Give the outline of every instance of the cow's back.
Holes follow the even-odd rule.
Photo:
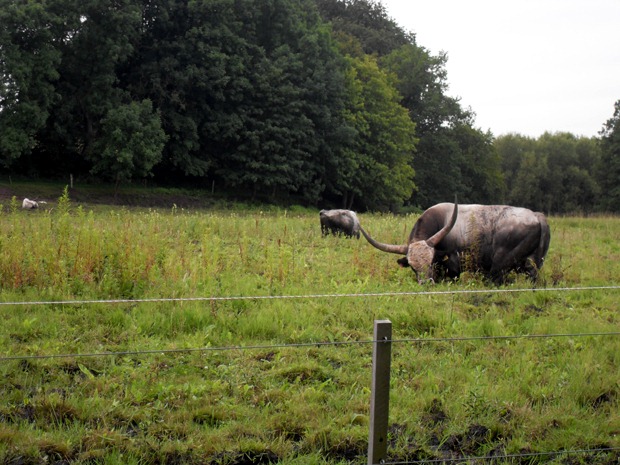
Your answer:
[[[437,250],[475,250],[479,253],[493,255],[496,249],[505,247],[510,248],[514,247],[526,237],[540,228],[539,221],[535,214],[530,210],[525,208],[502,205],[491,205],[465,204],[459,205],[457,221],[451,231],[437,247]]]

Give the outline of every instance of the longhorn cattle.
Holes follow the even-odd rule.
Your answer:
[[[542,265],[550,244],[550,229],[543,213],[536,213],[528,209],[501,205],[458,205],[458,203],[442,203],[431,207],[420,216],[410,234],[407,244],[401,245],[384,244],[376,241],[360,226],[361,232],[371,245],[382,251],[404,255],[398,262],[402,267],[411,267],[416,274],[419,282],[432,281],[442,276],[453,278],[458,277],[465,265],[481,272],[497,284],[505,282],[507,274],[512,271],[526,273],[534,282]]]
[[[322,234],[327,236],[330,232],[335,235],[342,234],[348,237],[356,236],[359,240],[360,236],[360,225],[358,217],[354,211],[342,209],[337,209],[333,210],[320,210],[320,221]]]

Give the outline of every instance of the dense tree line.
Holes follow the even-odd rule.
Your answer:
[[[517,205],[524,205],[544,212],[559,213],[620,212],[620,100],[615,103],[614,115],[604,125],[599,138],[577,137],[569,133],[544,134],[536,139],[514,134],[505,135],[497,138],[494,143],[502,161],[502,171],[506,184],[504,196],[505,202]]]
[[[374,0],[37,0],[22,2],[0,0],[0,170],[45,178],[73,176],[120,183],[149,177],[159,184],[204,186],[255,198],[367,209],[425,208],[434,203],[451,199],[456,192],[463,201],[490,203],[504,200],[548,211],[618,209],[618,202],[602,196],[609,189],[619,189],[611,171],[601,166],[618,164],[617,111],[599,139],[580,140],[569,135],[545,135],[537,141],[515,135],[498,138],[475,127],[474,114],[447,94],[446,55],[433,56],[388,16],[384,7]]]

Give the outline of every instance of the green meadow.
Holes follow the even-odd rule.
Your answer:
[[[620,217],[550,217],[551,246],[536,289],[520,275],[498,289],[471,272],[458,281],[420,287],[411,271],[397,267],[396,256],[383,253],[361,240],[321,235],[317,211],[301,208],[151,208],[84,206],[64,195],[35,211],[23,211],[17,198],[3,203],[0,215],[0,464],[76,463],[107,464],[365,464],[368,441],[373,321],[388,318],[393,325],[392,367],[388,453],[392,462],[453,460],[445,463],[467,463],[465,457],[501,457],[491,463],[617,464],[620,458]],[[417,215],[359,214],[363,226],[382,242],[403,243]]]

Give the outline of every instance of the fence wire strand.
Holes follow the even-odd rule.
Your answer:
[[[557,292],[611,290],[620,290],[620,285],[611,285],[609,286],[575,287],[551,288],[526,288],[504,289],[475,289],[435,291],[389,292],[365,293],[319,294],[297,295],[286,295],[272,296],[268,295],[246,296],[222,296],[200,297],[174,298],[115,299],[99,300],[70,300],[48,301],[14,301],[0,302],[0,306],[29,306],[52,305],[88,305],[92,304],[153,303],[182,302],[207,302],[253,300],[294,300],[330,298],[349,298],[382,297],[423,296],[430,296],[480,294],[494,294],[528,292]]]
[[[365,341],[327,341],[296,343],[287,343],[267,345],[229,346],[169,349],[157,349],[126,351],[113,351],[93,353],[80,353],[56,354],[0,356],[0,362],[19,360],[73,358],[87,358],[113,356],[135,356],[159,354],[173,354],[203,352],[214,352],[260,350],[268,350],[288,348],[319,347],[331,346],[364,345],[387,342],[386,341],[369,340]],[[451,343],[473,341],[532,339],[579,337],[620,336],[620,331],[614,332],[577,333],[555,334],[530,334],[495,336],[464,336],[437,338],[414,338],[392,339],[390,343],[411,343],[415,344],[438,343]]]
[[[400,292],[291,295],[273,296],[230,296],[208,297],[127,299],[43,301],[24,301],[0,302],[0,306],[51,305],[82,305],[101,304],[181,302],[203,302],[245,300],[289,299],[342,298],[418,296],[426,296],[495,293],[540,292],[554,291],[565,292],[575,291],[616,290],[620,288],[617,284],[611,286],[543,288],[491,289]],[[336,346],[370,344],[377,341],[348,341],[322,342],[316,342],[264,345],[211,347],[169,349],[157,349],[122,351],[111,351],[95,353],[82,353],[31,355],[0,356],[0,362],[15,360],[103,357],[108,356],[137,356],[144,355],[243,350],[250,350],[304,347]],[[582,337],[593,336],[618,336],[620,332],[601,333],[542,334],[534,335],[480,336],[467,336],[440,338],[413,338],[392,340],[393,343],[424,343],[496,340],[504,340],[534,338]]]

